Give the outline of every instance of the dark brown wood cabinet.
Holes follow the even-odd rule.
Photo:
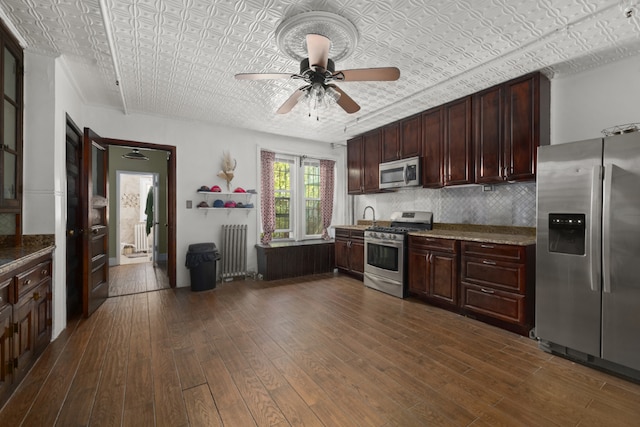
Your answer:
[[[380,153],[381,131],[379,130],[367,133],[363,137],[363,172],[364,176],[363,185],[363,190],[365,193],[376,192],[379,190],[379,175]]]
[[[347,142],[347,184],[348,194],[360,194],[364,191],[363,150],[363,136],[359,136],[352,139]]]
[[[364,272],[364,230],[345,228],[336,228],[335,235],[335,260],[336,266],[340,271],[351,274],[362,280]]]
[[[380,148],[382,134],[380,130],[377,130],[349,140],[347,144],[347,157],[348,179],[347,186],[349,194],[361,194],[369,192],[377,192],[379,189],[379,165],[381,157]]]
[[[438,107],[427,111],[422,114],[422,151],[423,155],[422,172],[422,179],[423,187],[430,188],[438,188],[444,185],[443,159],[444,127],[443,107]]]
[[[538,145],[549,145],[549,118],[550,112],[549,97],[550,87],[548,79],[539,73],[534,73],[491,88],[474,95],[473,102],[475,161],[475,182],[480,183],[498,183],[506,181],[527,181],[535,179]]]
[[[458,277],[459,242],[455,240],[441,239],[419,236],[409,236],[408,281],[408,289],[410,294],[423,298],[436,305],[446,308],[455,309],[459,306]]]
[[[419,114],[402,120],[400,124],[401,135],[400,140],[400,158],[408,158],[422,155],[422,124],[421,115]]]
[[[470,184],[474,182],[473,165],[474,167],[471,125],[471,107],[472,101],[470,96],[444,105],[444,178],[444,185],[453,185]]]
[[[382,128],[381,157],[381,162],[387,162],[397,160],[401,158],[400,137],[400,122],[394,122]]]
[[[21,266],[0,275],[0,324],[4,330],[0,344],[2,367],[0,371],[0,406],[4,402],[33,365],[38,357],[51,340],[52,317],[51,304],[52,299],[51,286],[51,253],[33,259]],[[4,307],[2,301],[9,301]]]
[[[14,356],[14,345],[13,308],[9,303],[9,291],[12,280],[5,280],[0,286],[0,405],[2,405],[2,397],[8,394],[14,382],[13,366]]]
[[[501,326],[507,325],[509,329],[526,335],[533,326],[535,266],[534,261],[535,246],[520,246],[472,242],[462,241],[461,246],[461,273],[460,277],[462,301],[462,307],[466,313],[480,316],[481,320],[488,320],[497,322]]]

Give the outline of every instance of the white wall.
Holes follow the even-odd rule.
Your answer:
[[[561,143],[601,137],[601,130],[616,125],[640,122],[640,55],[577,74],[551,79],[551,144]]]
[[[290,138],[190,121],[183,121],[139,114],[126,115],[116,110],[94,107],[85,107],[83,126],[90,127],[103,137],[123,139],[176,146],[177,176],[177,287],[189,286],[189,271],[183,266],[188,244],[213,241],[220,248],[220,229],[222,224],[248,224],[249,246],[248,269],[257,271],[256,253],[254,247],[259,237],[259,209],[232,211],[203,211],[194,208],[203,198],[195,192],[202,185],[210,186],[217,184],[226,190],[226,182],[215,175],[221,169],[222,153],[226,149],[238,162],[231,188],[239,187],[260,191],[258,154],[260,148],[334,159],[338,173],[337,194],[341,195],[334,207],[334,223],[346,223],[346,190],[342,172],[345,168],[345,150],[342,146],[334,148],[329,144]],[[185,203],[189,200],[193,201],[193,209],[187,209]],[[259,207],[259,196],[254,196],[254,204]]]

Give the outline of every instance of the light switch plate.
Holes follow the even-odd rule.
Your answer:
[[[187,200],[186,203],[186,208],[188,209],[192,209],[192,202],[191,200]]]

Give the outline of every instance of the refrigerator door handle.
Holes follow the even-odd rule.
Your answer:
[[[604,167],[604,198],[602,235],[603,245],[602,259],[603,273],[603,292],[607,293],[611,293],[611,247],[610,240],[612,187],[613,171],[615,165],[607,163]]]
[[[589,236],[590,246],[590,265],[591,273],[590,286],[592,291],[596,292],[600,292],[600,249],[601,245],[599,227],[601,215],[602,187],[602,165],[595,165],[592,171],[592,188],[591,195],[590,218]]]

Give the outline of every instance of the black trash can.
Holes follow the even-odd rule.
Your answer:
[[[191,291],[202,291],[212,289],[216,287],[216,261],[220,259],[220,255],[214,243],[200,243],[189,245],[185,265],[190,271]]]

